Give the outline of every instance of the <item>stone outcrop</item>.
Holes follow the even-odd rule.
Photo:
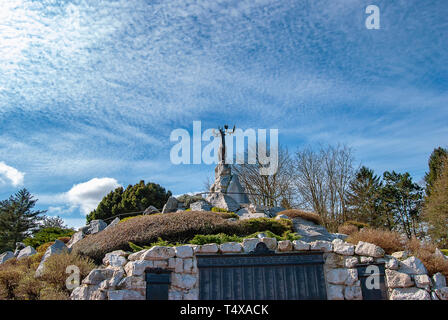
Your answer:
[[[110,224],[108,225],[107,226],[105,229],[106,230],[111,228],[117,225],[120,221],[120,220],[117,216],[116,218],[112,220]]]
[[[36,250],[32,247],[30,246],[28,246],[19,251],[21,252],[17,255],[17,259],[20,259],[31,256],[35,254],[36,254]]]
[[[78,230],[71,238],[67,244],[67,248],[72,248],[74,244],[82,239],[87,235],[94,234],[99,232],[102,231],[108,227],[107,223],[100,219],[95,219],[97,220],[92,220],[89,224],[78,229]]]
[[[178,200],[174,197],[171,196],[167,201],[162,210],[162,213],[176,212],[178,208]]]
[[[160,213],[160,211],[155,207],[151,205],[149,206],[144,210],[143,215],[148,215],[158,213]]]
[[[7,251],[1,254],[0,255],[0,264],[2,264],[8,260],[14,258],[14,253],[11,251]]]
[[[206,201],[205,200],[201,200],[190,204],[190,207],[191,211],[211,211],[212,207],[212,205]]]
[[[427,274],[427,270],[422,261],[415,257],[409,257],[409,258],[399,262],[399,271],[407,273],[413,275],[422,275]]]
[[[345,235],[333,234],[329,233],[326,228],[311,221],[306,220],[299,217],[292,219],[294,231],[301,236],[301,240],[307,242],[311,242],[319,240],[324,241],[332,241],[336,239],[340,239],[344,240],[346,237]]]
[[[35,275],[37,277],[41,276],[44,271],[45,262],[46,262],[49,257],[55,254],[59,254],[65,252],[69,252],[69,250],[65,244],[65,243],[59,240],[55,240],[54,244],[48,247],[44,255],[41,260],[40,264],[36,270]]]

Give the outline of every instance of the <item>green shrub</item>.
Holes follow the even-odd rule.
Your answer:
[[[201,245],[211,243],[221,244],[227,242],[241,242],[242,238],[235,235],[228,235],[224,233],[218,233],[220,234],[208,235],[195,235],[193,239],[188,242],[191,244]]]
[[[211,210],[213,212],[222,212],[224,213],[231,212],[223,208],[216,207],[212,207]]]
[[[448,255],[448,249],[440,249],[440,250],[444,255]]]
[[[54,241],[59,238],[64,237],[70,237],[76,232],[71,229],[64,229],[56,227],[50,227],[42,229],[37,232],[31,237],[24,239],[23,242],[26,246],[31,246],[36,248],[43,244]]]

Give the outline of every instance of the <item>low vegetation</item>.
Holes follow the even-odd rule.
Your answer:
[[[32,236],[27,238],[22,241],[27,246],[31,246],[35,248],[39,247],[41,245],[55,240],[61,238],[65,239],[66,238],[70,239],[70,237],[76,232],[71,229],[66,229],[55,227],[51,227],[49,228],[41,229]]]
[[[288,209],[290,210],[285,210],[278,213],[277,215],[285,215],[292,219],[295,218],[301,218],[305,220],[310,221],[316,224],[321,225],[322,225],[322,221],[321,217],[317,214],[313,212],[305,211],[297,209]]]
[[[356,244],[360,241],[372,243],[382,247],[386,252],[388,254],[399,251],[406,251],[410,254],[420,259],[423,263],[431,276],[439,271],[448,279],[448,260],[443,257],[435,255],[435,251],[437,246],[429,242],[422,242],[416,238],[408,239],[396,232],[385,230],[366,228],[354,233],[350,235],[347,241],[351,243]]]
[[[65,253],[51,256],[46,262],[44,272],[41,277],[37,278],[34,275],[44,253],[39,252],[33,256],[17,260],[15,257],[0,265],[0,300],[69,300],[70,291],[66,289],[65,282],[67,277],[66,268],[70,265],[76,265],[80,270],[80,275],[81,279],[87,276],[90,271],[96,266],[90,259],[73,254]]]
[[[348,237],[346,241],[352,243],[356,245],[359,241],[362,241],[375,244],[379,246],[384,249],[387,254],[390,254],[397,251],[401,251],[405,250],[405,245],[406,241],[400,233],[392,231],[379,229],[365,228],[353,233]]]
[[[348,221],[347,221],[338,227],[338,233],[347,234],[345,235],[350,235],[360,230],[360,229],[367,228],[370,226],[366,223],[350,220]]]
[[[197,235],[210,235],[222,233],[229,235],[246,236],[257,232],[270,231],[277,235],[282,235],[287,231],[293,232],[292,222],[285,219],[278,220],[265,218],[231,221],[227,219],[223,215],[210,212],[201,212],[191,211],[187,214],[180,212],[170,213],[162,215],[155,215],[139,216],[121,223],[115,227],[96,234],[90,235],[75,244],[73,250],[77,253],[91,258],[99,262],[107,252],[120,249],[125,250],[130,250],[129,242],[141,247],[150,245],[156,242],[161,238],[169,243],[187,243]]]

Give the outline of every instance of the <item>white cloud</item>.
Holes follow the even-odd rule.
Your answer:
[[[98,204],[105,195],[116,188],[121,186],[116,179],[112,178],[94,178],[86,182],[74,185],[67,193],[67,199],[70,204],[74,206],[78,206],[84,214],[88,214],[91,211],[96,208]]]
[[[3,162],[0,162],[0,181],[3,181],[2,177],[4,177],[9,180],[12,185],[14,186],[18,186],[23,184],[24,177],[24,173],[23,173],[12,167],[7,165]]]

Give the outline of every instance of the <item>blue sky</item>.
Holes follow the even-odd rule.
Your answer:
[[[178,128],[192,129],[193,120],[200,120],[204,129],[228,123],[243,128],[279,128],[279,142],[294,151],[297,147],[322,143],[345,143],[353,148],[357,160],[381,173],[385,170],[409,171],[418,182],[423,177],[430,152],[437,146],[447,146],[448,128],[448,6],[445,1],[363,1],[359,0],[233,1],[55,1],[8,0],[0,2],[0,200],[26,186],[39,200],[39,208],[49,209],[48,215],[60,215],[70,226],[81,226],[85,215],[107,191],[119,185],[127,186],[142,179],[159,183],[176,194],[202,190],[204,182],[213,172],[213,165],[171,165],[169,159],[171,130]],[[380,7],[381,30],[365,29],[365,9],[370,3]]]

